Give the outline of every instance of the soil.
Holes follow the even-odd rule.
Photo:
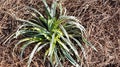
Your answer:
[[[97,52],[92,49],[89,47],[86,48],[87,58],[82,62],[83,66],[84,67],[120,67],[120,0],[66,0],[63,2],[63,6],[66,7],[67,11],[67,14],[70,15],[76,16],[81,22],[80,23],[86,28],[87,32],[88,38],[92,44],[96,47],[98,51]],[[41,0],[0,0],[0,67],[26,67],[26,63],[28,58],[28,54],[29,54],[32,47],[28,47],[28,49],[26,49],[26,52],[23,59],[21,60],[19,56],[20,54],[19,47],[16,51],[14,55],[13,53],[13,49],[14,45],[19,39],[18,40],[14,40],[8,43],[5,43],[4,45],[5,40],[13,33],[14,33],[21,23],[17,22],[14,18],[14,14],[18,17],[22,18],[27,19],[31,18],[29,14],[29,11],[24,7],[27,6],[31,6],[39,10],[40,11],[44,12],[42,8],[43,8],[43,3],[42,5]],[[48,67],[50,66],[49,62],[46,62],[44,65],[43,63],[41,59],[42,59],[42,54],[36,54],[32,62],[31,67]],[[74,67],[67,61],[63,63],[65,67]],[[51,1],[52,0],[48,0],[49,5]],[[81,56],[81,51],[80,54]],[[43,50],[42,52],[44,52]]]

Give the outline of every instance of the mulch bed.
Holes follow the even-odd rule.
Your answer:
[[[77,17],[81,22],[80,23],[86,28],[87,32],[88,38],[95,47],[97,48],[98,52],[95,51],[88,47],[86,50],[87,50],[87,58],[83,63],[84,67],[120,67],[120,1],[118,0],[67,0],[62,4],[66,7],[68,14],[68,15],[72,15]],[[20,60],[19,55],[20,54],[19,49],[13,56],[12,51],[14,44],[18,41],[16,40],[15,40],[11,42],[6,44],[6,45],[2,43],[12,34],[13,33],[14,33],[17,28],[20,24],[20,23],[14,20],[14,17],[10,16],[9,13],[13,13],[17,16],[21,18],[28,19],[30,18],[28,10],[23,6],[31,6],[37,9],[39,9],[39,11],[43,11],[43,6],[40,0],[0,0],[0,67],[26,67],[27,57],[30,51],[31,47],[30,47],[27,49],[23,60]],[[41,60],[43,58],[39,54],[34,57],[34,61],[32,63],[31,67],[49,67],[49,62],[46,62],[44,65]],[[64,64],[65,67],[71,67],[71,66],[67,60]],[[48,4],[49,3],[52,2],[49,0]]]

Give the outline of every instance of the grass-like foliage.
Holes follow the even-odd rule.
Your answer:
[[[74,66],[79,67],[78,60],[80,60],[79,55],[77,49],[78,48],[80,48],[82,51],[85,58],[86,55],[85,50],[82,44],[85,44],[92,47],[94,50],[95,48],[87,40],[85,37],[85,28],[80,24],[78,19],[75,18],[77,17],[71,16],[67,16],[66,14],[66,10],[62,7],[61,3],[56,3],[58,2],[54,0],[50,8],[46,2],[46,0],[42,0],[42,3],[43,1],[45,7],[45,11],[44,15],[35,9],[30,7],[27,7],[31,10],[34,11],[34,15],[32,12],[34,19],[26,20],[18,18],[15,19],[24,23],[20,26],[14,35],[14,38],[18,38],[20,36],[25,36],[16,44],[14,50],[18,45],[22,45],[21,48],[21,57],[23,54],[25,49],[30,45],[34,45],[33,51],[32,49],[30,56],[29,54],[28,67],[29,67],[33,57],[34,57],[34,54],[38,52],[40,53],[40,51],[44,48],[46,49],[43,61],[45,61],[46,58],[50,61],[52,66],[54,67],[58,66],[63,67],[62,62],[66,61],[64,60],[66,59],[71,62]],[[60,10],[57,10],[58,9]]]

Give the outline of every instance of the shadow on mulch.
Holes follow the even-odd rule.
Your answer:
[[[67,9],[68,15],[72,15],[78,17],[78,18],[81,22],[81,24],[85,27],[87,31],[88,37],[92,44],[97,48],[98,52],[96,52],[90,48],[89,47],[86,49],[88,56],[87,54],[87,59],[83,62],[83,66],[86,67],[120,67],[120,19],[120,1],[118,0],[66,0],[63,4]],[[16,21],[10,16],[6,13],[12,13],[17,14],[15,15],[21,18],[28,19],[29,19],[29,13],[24,6],[32,6],[36,8],[37,10],[39,7],[39,11],[42,11],[43,5],[41,5],[41,1],[39,0],[0,0],[0,67],[26,67],[27,57],[30,51],[31,47],[30,47],[27,49],[23,60],[20,61],[19,53],[20,54],[19,49],[13,56],[12,51],[14,44],[17,40],[7,44],[9,46],[6,46],[2,44],[17,28],[20,24],[20,23]],[[42,59],[41,55],[36,55],[34,58],[34,62],[32,62],[32,66],[30,67],[44,67],[44,64],[42,63],[41,59]],[[70,67],[70,63],[66,62],[64,64],[65,67]],[[46,67],[49,67],[49,62],[45,64]]]

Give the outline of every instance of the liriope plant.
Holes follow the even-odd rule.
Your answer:
[[[13,50],[15,50],[15,49],[18,45],[22,45],[21,48],[21,58],[23,54],[25,49],[30,45],[34,45],[34,47],[29,56],[28,63],[28,67],[30,67],[30,64],[35,53],[39,52],[44,48],[46,49],[43,61],[47,60],[45,59],[47,58],[51,63],[52,67],[56,67],[58,66],[63,67],[62,62],[66,59],[72,64],[77,67],[79,67],[80,66],[78,62],[80,62],[77,60],[80,60],[78,50],[77,52],[77,48],[80,48],[83,53],[84,58],[86,55],[85,50],[82,44],[84,43],[85,44],[91,47],[96,50],[94,46],[85,38],[85,28],[80,24],[78,19],[76,17],[72,16],[70,16],[66,15],[66,11],[65,8],[62,7],[61,3],[56,3],[58,2],[54,0],[50,8],[46,2],[46,0],[42,0],[43,4],[44,2],[45,9],[45,13],[44,15],[35,9],[31,7],[26,7],[28,8],[33,11],[34,11],[34,15],[32,12],[34,19],[33,18],[29,20],[25,20],[20,18],[16,18],[16,20],[23,22],[23,26],[22,24],[17,30],[10,38],[18,38],[20,36],[25,36],[20,40],[19,40],[17,44],[15,46]],[[8,38],[6,41],[11,39]],[[58,9],[60,10],[57,10]],[[45,48],[46,47],[48,48]]]

